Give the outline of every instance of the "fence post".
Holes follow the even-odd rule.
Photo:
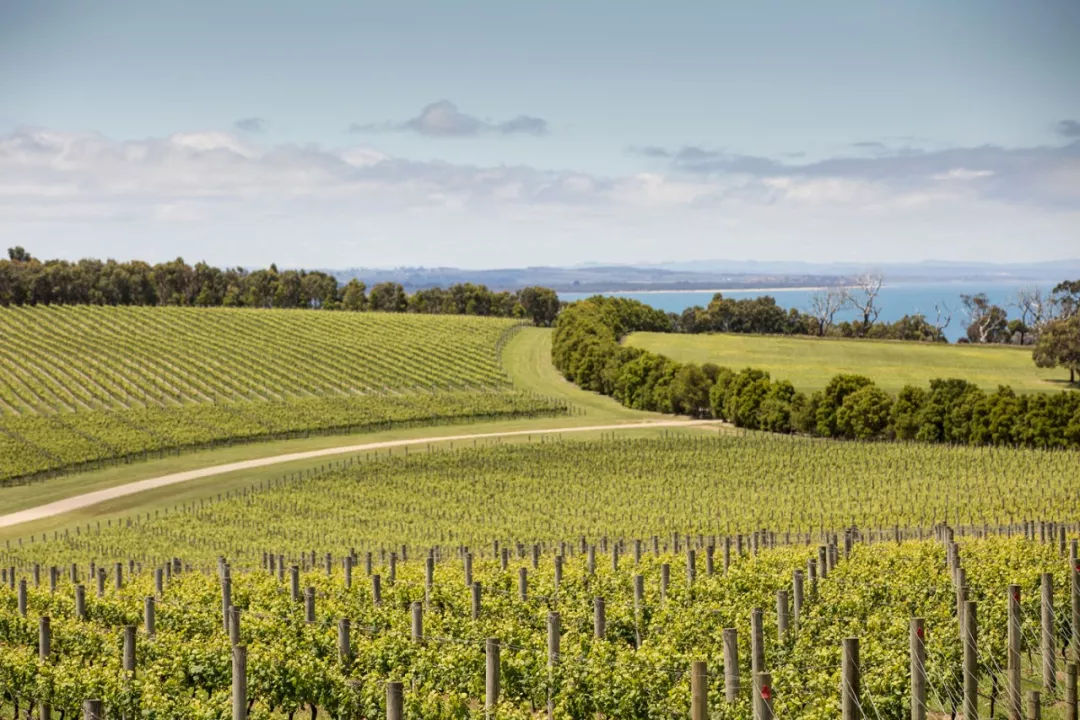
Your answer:
[[[751,614],[751,674],[753,695],[756,699],[760,694],[760,686],[758,685],[760,673],[764,672],[764,663],[763,618],[763,611],[759,608],[753,608]],[[753,705],[755,720],[760,720],[758,700],[754,700]]]
[[[49,616],[43,616],[39,618],[39,660],[43,663],[47,661],[51,651],[51,621]],[[40,708],[40,720],[51,720],[51,706],[42,701]]]
[[[707,666],[705,661],[693,661],[691,668],[691,720],[708,720],[708,699]]]
[[[1080,561],[1073,559],[1070,563],[1070,570],[1071,626],[1071,644],[1074,660],[1080,659]]]
[[[1069,661],[1066,665],[1066,686],[1065,699],[1066,703],[1065,714],[1066,720],[1078,720],[1077,689],[1077,663]]]
[[[519,570],[518,586],[519,584],[519,597],[522,602],[527,602],[528,597],[527,586],[528,585],[527,578],[527,568],[521,567]]]
[[[786,643],[788,635],[789,623],[788,592],[780,589],[777,593],[777,613],[778,641],[782,646]]]
[[[499,639],[489,638],[486,641],[486,678],[485,709],[489,717],[499,702],[500,684],[500,648]]]
[[[802,570],[795,570],[793,573],[793,610],[792,617],[794,626],[797,632],[799,626],[800,616],[802,612],[802,607],[804,599],[804,575]]]
[[[603,597],[596,597],[594,600],[594,633],[596,638],[601,639],[605,638],[606,626],[605,601]]]
[[[723,633],[724,670],[725,686],[725,700],[729,703],[734,703],[738,700],[739,686],[738,641],[737,628],[724,628]]]
[[[347,666],[351,660],[351,621],[347,618],[340,618],[338,625],[338,637],[339,653],[340,661]]]
[[[1051,573],[1043,573],[1041,580],[1041,625],[1042,665],[1043,692],[1051,697],[1056,687],[1055,628],[1055,622],[1053,602],[1053,578]]]
[[[300,601],[299,570],[298,565],[292,565],[290,568],[290,578],[291,598],[294,603]]]
[[[755,705],[759,707],[759,715],[762,720],[773,720],[774,716],[773,711],[773,700],[774,694],[771,673],[767,672],[761,672],[755,679],[757,684],[760,689],[757,698],[755,698]]]
[[[128,625],[124,627],[123,643],[123,669],[130,674],[130,678],[134,676],[136,669],[136,650],[135,646],[136,640],[136,626],[132,625]]]
[[[17,602],[18,611],[20,616],[24,618],[27,616],[27,584],[25,578],[19,580]]]
[[[1022,720],[1021,667],[1021,656],[1020,585],[1012,584],[1008,588],[1007,665],[1007,699],[1008,715],[1010,720]]]
[[[411,629],[412,641],[415,643],[421,643],[423,640],[423,604],[419,601],[414,601],[411,606],[412,616]]]
[[[852,637],[843,639],[842,654],[842,673],[841,684],[842,706],[842,720],[858,720],[862,717],[861,704],[861,681],[859,663],[859,639]]]
[[[1028,699],[1027,720],[1041,720],[1040,692],[1032,690],[1028,692]]]
[[[548,613],[548,659],[549,685],[553,684],[554,669],[559,664],[560,646],[560,616],[558,612],[552,611]],[[549,720],[553,719],[554,713],[554,696],[552,688],[549,687],[547,708]]]
[[[232,659],[232,714],[233,720],[247,720],[247,708],[246,647],[242,645],[233,646]]]
[[[660,597],[662,603],[666,598],[667,591],[670,580],[670,565],[666,563],[661,564],[660,587]]]
[[[391,681],[387,683],[387,711],[386,716],[387,720],[403,720],[403,683],[399,681]]]
[[[371,575],[373,605],[377,607],[381,606],[382,599],[381,596],[381,576],[377,574]]]
[[[910,622],[910,664],[911,686],[911,720],[926,720],[927,713],[926,706],[926,673],[925,662],[926,658],[925,643],[925,619],[920,617],[913,617]]]
[[[473,583],[471,590],[471,616],[473,620],[477,620],[480,616],[482,604],[482,587],[480,582],[477,581]]]
[[[75,607],[76,617],[80,620],[86,620],[85,594],[85,585],[80,584],[75,587]]]
[[[155,600],[154,596],[146,596],[144,600],[144,619],[145,631],[148,637],[153,638],[156,633],[155,610]]]
[[[95,699],[88,699],[83,701],[83,720],[105,720],[105,714],[103,710],[103,704],[101,700]]]
[[[229,612],[232,605],[231,598],[231,570],[225,565],[221,578],[222,617],[223,629],[227,634],[229,631],[229,621],[230,619]]]
[[[968,600],[965,604],[964,618],[963,653],[963,703],[965,720],[978,720],[978,671],[976,603]]]
[[[433,588],[433,582],[435,559],[431,555],[425,559],[425,602],[429,604],[431,596],[431,592]]]
[[[315,603],[316,599],[314,587],[308,587],[305,591],[305,619],[307,623],[311,624],[315,622]]]

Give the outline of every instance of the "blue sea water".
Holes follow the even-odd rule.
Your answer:
[[[1034,282],[957,282],[946,283],[921,283],[885,285],[879,294],[878,303],[882,309],[879,321],[893,322],[908,314],[922,313],[933,323],[936,317],[934,305],[944,303],[952,312],[952,320],[944,332],[951,343],[966,334],[966,319],[959,295],[985,293],[992,302],[1007,309],[1011,319],[1018,312],[1011,305],[1015,302],[1018,289],[1041,288],[1047,295],[1054,284]],[[715,293],[710,291],[658,291],[654,292],[618,292],[605,294],[632,298],[667,312],[681,313],[685,309],[694,305],[707,306]],[[740,299],[771,295],[781,307],[808,311],[813,290],[801,289],[725,290],[723,296]],[[588,297],[591,293],[559,293],[561,299],[572,301]],[[854,320],[857,314],[849,309],[837,314],[836,321]]]

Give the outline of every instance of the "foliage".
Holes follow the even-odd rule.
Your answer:
[[[216,720],[230,715],[230,642],[223,626],[219,557],[230,562],[230,603],[240,610],[239,640],[246,648],[251,717],[266,719],[317,708],[320,716],[385,716],[385,681],[403,680],[407,712],[426,718],[482,718],[485,637],[500,639],[502,692],[497,718],[531,718],[543,712],[550,690],[558,718],[649,718],[687,716],[690,696],[689,663],[704,659],[709,671],[710,716],[732,720],[749,715],[750,612],[764,607],[762,642],[779,716],[826,720],[837,716],[841,639],[859,637],[864,697],[882,718],[908,717],[908,623],[913,615],[925,618],[931,709],[946,710],[960,688],[956,598],[941,543],[919,539],[916,529],[947,521],[968,529],[1054,514],[1075,496],[1077,453],[891,444],[856,445],[749,433],[745,436],[539,443],[391,455],[266,484],[161,514],[85,527],[6,550],[0,560],[28,583],[26,618],[18,612],[14,575],[0,587],[0,704],[44,702],[71,718],[84,697],[102,697],[110,715]],[[1000,677],[1004,666],[1005,588],[1021,585],[1023,650],[1038,652],[1039,577],[1053,574],[1055,606],[1069,608],[1068,566],[1055,545],[1014,537],[958,538],[970,599],[979,603],[979,672]],[[858,543],[815,581],[805,571],[829,528],[853,527]],[[734,707],[723,702],[723,629],[738,630],[740,696]],[[787,591],[792,613],[795,570],[804,572],[804,597],[787,636],[780,635],[775,611],[778,591]],[[561,613],[561,663],[547,671],[547,612]],[[122,628],[138,625],[135,677],[121,671]],[[468,552],[482,600],[479,618],[473,619],[461,552]],[[298,588],[314,591],[314,623],[290,591],[290,566],[297,566]],[[52,654],[38,659],[38,621],[51,617]],[[71,567],[86,588],[86,618],[76,618]],[[351,655],[339,655],[336,630],[342,617],[351,620]],[[156,635],[141,630],[145,597],[156,596]],[[593,602],[605,598],[606,637],[594,637]],[[411,641],[412,603],[422,605],[424,642]],[[374,604],[366,558],[381,581],[381,604]],[[895,526],[908,529],[905,543],[881,536]],[[152,571],[168,564],[161,594],[156,592]],[[425,590],[425,560],[434,557],[433,585]],[[583,543],[596,545],[598,561],[591,571]],[[634,576],[642,575],[645,595],[634,603]],[[49,589],[49,567],[61,568],[55,593]],[[555,554],[562,554],[562,580],[555,584]],[[633,558],[634,538],[644,541],[640,563]],[[40,586],[33,582],[34,562],[44,570]],[[662,565],[668,565],[670,584],[661,590]],[[524,600],[517,585],[523,568],[527,587]],[[535,542],[543,549],[534,566],[530,550]],[[100,596],[90,572],[105,579]]]
[[[1017,396],[1007,385],[987,394],[965,379],[932,379],[928,392],[911,386],[903,388],[895,401],[865,375],[836,374],[823,390],[808,397],[796,391],[790,382],[774,380],[761,368],[746,368],[738,372],[714,365],[683,364],[659,354],[620,344],[626,333],[665,328],[664,314],[634,300],[597,297],[569,304],[557,322],[552,349],[553,364],[568,379],[589,390],[604,393],[635,409],[715,417],[745,428],[853,439],[895,439],[980,445],[1027,445],[1037,447],[1080,447],[1080,392]]]
[[[513,390],[500,364],[499,349],[516,326],[514,321],[486,318],[175,308],[52,307],[0,309],[0,333],[4,338],[0,367],[0,480],[111,459],[136,457],[165,450],[320,432],[385,428],[389,422],[415,424],[475,418],[543,414],[566,411],[560,403]]]
[[[61,260],[38,261],[20,247],[8,249],[8,260],[0,260],[0,306],[69,305],[231,307],[344,310],[474,315],[529,319],[539,326],[550,326],[561,307],[556,293],[548,288],[534,287],[515,292],[495,292],[482,285],[459,283],[445,288],[425,288],[408,295],[400,283],[377,283],[368,294],[364,283],[354,278],[342,287],[335,276],[321,271],[279,270],[276,266],[250,271],[240,268],[218,268],[200,262],[191,267],[181,258],[153,265],[140,261],[124,262],[84,259],[74,263]]]
[[[1070,382],[1075,382],[1077,373],[1080,369],[1080,313],[1075,313],[1067,317],[1048,323],[1042,330],[1033,352],[1034,363],[1040,367],[1063,367],[1069,370]]]

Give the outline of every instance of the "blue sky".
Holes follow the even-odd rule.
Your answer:
[[[499,266],[593,261],[646,262],[708,258],[888,261],[910,259],[1046,260],[1080,256],[1080,2],[1047,1],[655,3],[359,2],[0,2],[0,224],[38,255],[205,259],[228,264]]]

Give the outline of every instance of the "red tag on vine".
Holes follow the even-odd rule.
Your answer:
[[[761,689],[761,695],[764,700],[771,700],[771,689],[768,685],[763,685]]]
[[[1080,562],[1077,562],[1075,566],[1075,570],[1078,572],[1080,572]]]
[[[924,627],[917,627],[916,632],[918,638],[923,639],[925,631]]]
[[[1018,603],[1020,602],[1020,594],[1019,590],[1015,590],[1013,594],[1013,600]]]

